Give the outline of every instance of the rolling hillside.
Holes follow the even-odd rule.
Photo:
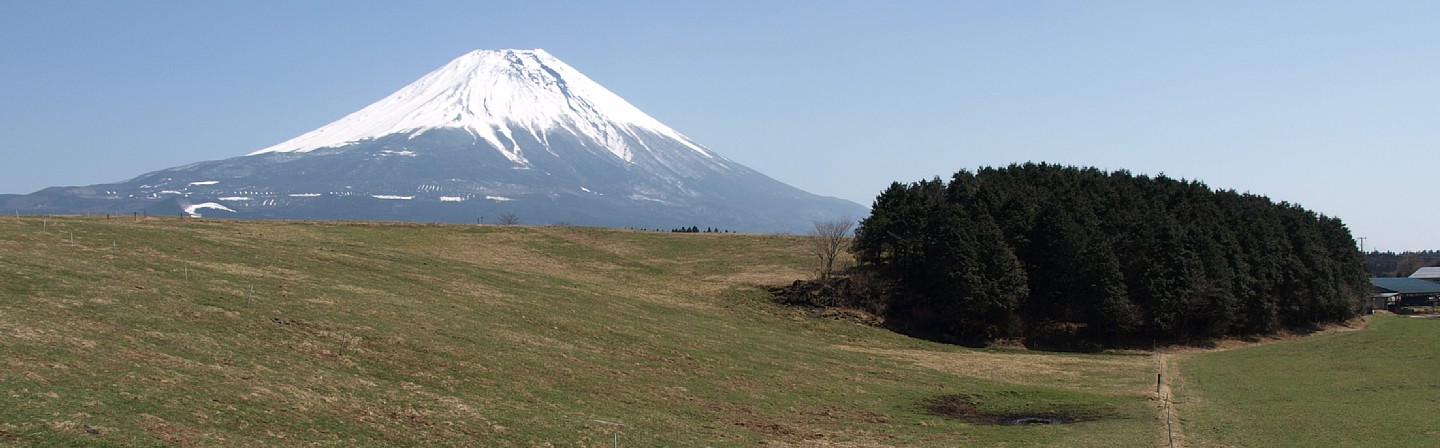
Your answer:
[[[1147,355],[1065,355],[999,349],[973,350],[913,340],[884,330],[775,305],[763,288],[808,276],[809,260],[800,237],[733,234],[677,234],[574,227],[514,227],[453,225],[26,216],[0,218],[0,401],[0,446],[340,446],[373,445],[484,446],[610,446],[617,421],[620,446],[948,446],[965,445],[1157,446],[1166,436],[1152,400],[1154,366]],[[1063,416],[1076,420],[1062,425],[1005,425],[952,418],[968,416]]]

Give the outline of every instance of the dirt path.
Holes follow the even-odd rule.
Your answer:
[[[1156,352],[1155,357],[1157,376],[1157,410],[1167,433],[1168,446],[1172,448],[1189,446],[1184,436],[1183,429],[1175,410],[1172,386],[1178,379],[1178,371],[1175,367],[1173,356],[1163,352]]]

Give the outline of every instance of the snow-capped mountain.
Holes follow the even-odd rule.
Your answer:
[[[549,131],[562,130],[604,145],[604,149],[626,161],[632,160],[635,151],[649,149],[634,146],[644,132],[676,140],[697,152],[713,158],[709,151],[651,117],[543,50],[475,51],[462,56],[386,98],[337,121],[280,144],[255,152],[250,155],[272,152],[305,152],[397,133],[413,133],[442,128],[464,129],[498,149],[514,162],[524,165],[526,161],[512,132],[524,132],[538,140]]]
[[[352,219],[469,222],[511,213],[524,222],[662,228],[693,226],[750,231],[802,232],[815,220],[863,216],[867,210],[852,202],[812,195],[779,182],[718,155],[658,121],[543,50],[481,50],[465,54],[385,98],[336,121],[282,143],[240,157],[161,170],[116,184],[48,189],[30,195],[1,198],[7,208],[34,213],[151,213],[253,218]]]

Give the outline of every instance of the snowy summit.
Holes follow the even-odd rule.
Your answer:
[[[277,152],[306,152],[322,148],[335,147],[398,133],[417,134],[429,130],[446,128],[461,129],[499,149],[508,159],[520,164],[529,164],[514,133],[525,133],[536,140],[547,143],[546,133],[562,130],[590,140],[627,162],[645,148],[639,134],[643,131],[674,139],[708,157],[715,157],[711,152],[648,115],[568,65],[541,49],[529,50],[477,50],[463,55],[385,98],[341,119],[295,138],[255,152],[250,155]]]

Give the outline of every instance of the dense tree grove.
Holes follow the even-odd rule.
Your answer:
[[[1358,314],[1369,287],[1362,257],[1347,227],[1338,219],[1256,195],[1213,190],[1198,182],[1045,164],[1028,164],[957,172],[948,183],[938,178],[909,184],[894,183],[875,199],[871,215],[858,226],[852,248],[859,262],[891,287],[885,297],[885,312],[915,332],[955,341],[983,341],[1012,337],[1046,340],[1111,342],[1159,339],[1168,341],[1262,333],[1348,319]]]

